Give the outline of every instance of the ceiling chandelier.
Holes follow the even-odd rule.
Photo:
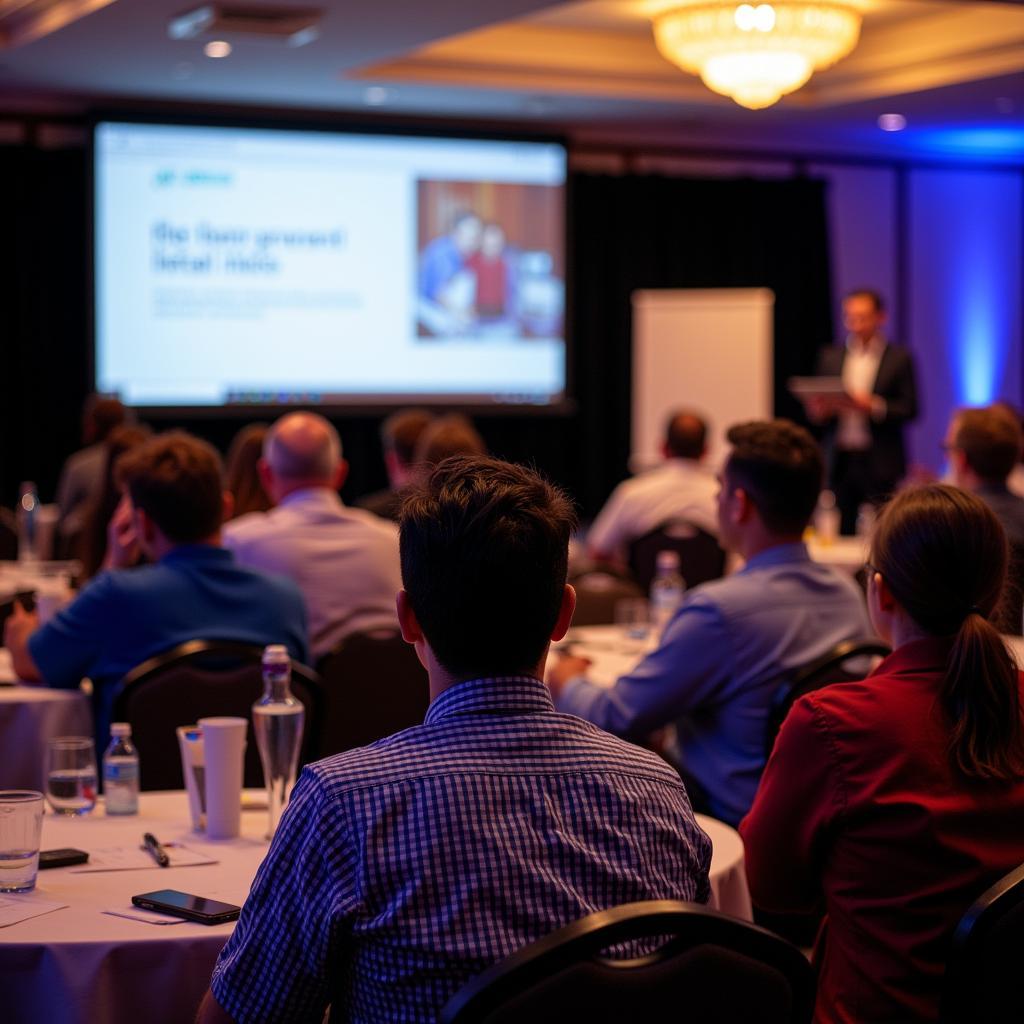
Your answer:
[[[661,54],[687,72],[699,75],[707,87],[753,110],[767,107],[804,85],[815,71],[826,68],[850,53],[858,43],[861,14],[850,0],[781,0],[753,5],[724,0],[691,0],[654,18],[654,38]]]

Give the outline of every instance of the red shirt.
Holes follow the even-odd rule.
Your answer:
[[[989,886],[1024,861],[1024,781],[1006,786],[969,784],[953,770],[948,755],[949,729],[937,697],[950,641],[928,639],[908,643],[889,656],[866,681],[829,686],[799,700],[785,720],[752,808],[741,824],[749,883],[755,905],[777,912],[809,910],[824,903],[827,916],[814,953],[820,976],[815,1020],[856,1024],[936,1020],[951,934],[966,909]]]

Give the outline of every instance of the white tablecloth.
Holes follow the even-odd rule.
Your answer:
[[[860,571],[868,557],[869,547],[867,538],[856,536],[840,536],[826,544],[815,538],[810,539],[807,545],[810,556],[814,561],[826,564],[854,575]]]
[[[188,831],[186,795],[179,793],[142,793],[139,817],[106,818],[101,807],[83,819],[64,819],[48,814],[43,825],[43,849],[74,847],[87,850],[139,844],[143,831],[153,831],[161,841],[176,840],[219,859],[216,865],[97,873],[76,873],[71,867],[40,872],[36,893],[39,898],[67,902],[69,907],[0,930],[0,1018],[7,1024],[186,1024],[191,1021],[209,981],[218,953],[235,925],[206,926],[190,923],[158,926],[105,915],[103,910],[131,910],[131,895],[169,887],[241,906],[268,845],[263,838],[267,811],[245,811],[242,817],[242,837],[216,843]],[[714,843],[711,868],[712,906],[734,916],[751,919],[750,901],[744,873],[742,841],[733,828],[700,815],[697,820]]]
[[[44,777],[44,757],[48,739],[61,735],[93,736],[93,724],[88,698],[79,690],[55,690],[42,686],[0,686],[0,788],[43,789]]]
[[[208,985],[216,957],[235,925],[206,926],[187,922],[162,927],[105,915],[104,909],[131,910],[131,896],[168,887],[241,906],[268,845],[264,837],[267,811],[243,812],[241,838],[215,842],[189,832],[185,793],[142,793],[139,817],[105,817],[99,806],[90,817],[66,820],[49,814],[44,818],[42,848],[76,847],[87,851],[140,844],[143,831],[151,831],[162,841],[177,840],[219,859],[216,865],[97,873],[74,873],[73,867],[40,872],[36,893],[42,898],[67,902],[69,907],[0,930],[0,1020],[10,1024],[189,1024]]]

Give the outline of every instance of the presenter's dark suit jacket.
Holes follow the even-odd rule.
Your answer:
[[[872,392],[886,401],[886,411],[883,420],[868,418],[873,443],[868,453],[868,470],[873,488],[879,493],[890,491],[906,473],[906,459],[903,435],[904,424],[917,417],[918,406],[914,367],[910,351],[888,341],[883,352]],[[819,355],[817,373],[824,376],[841,376],[847,352],[845,344],[824,348]],[[830,465],[834,462],[837,420],[833,419],[824,425],[824,441]]]

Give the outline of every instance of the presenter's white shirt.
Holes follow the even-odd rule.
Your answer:
[[[619,484],[594,522],[588,536],[588,546],[593,553],[624,558],[629,544],[669,520],[681,518],[717,537],[718,531],[716,509],[717,481],[709,469],[692,459],[670,458],[658,467]]]
[[[326,488],[309,488],[291,493],[271,511],[250,513],[224,525],[223,544],[233,551],[239,564],[290,578],[300,589],[306,604],[312,654],[318,659],[344,637],[357,630],[398,626],[394,600],[401,585],[397,527],[365,510],[346,507],[335,492]]]
[[[848,339],[846,356],[843,362],[842,375],[843,386],[848,394],[871,394],[876,381],[879,367],[886,345],[885,340],[876,334],[865,347],[853,338]],[[863,451],[871,448],[872,440],[867,413],[852,410],[840,412],[836,438],[838,448],[848,451]]]

